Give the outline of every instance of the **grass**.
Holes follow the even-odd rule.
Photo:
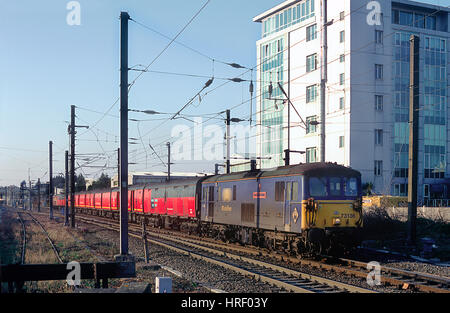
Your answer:
[[[410,252],[411,247],[407,247],[408,227],[408,223],[390,218],[383,208],[378,208],[364,215],[364,239],[369,246],[376,248],[387,248],[403,252]],[[420,242],[420,238],[430,238],[434,240],[437,247],[433,251],[431,257],[438,258],[442,261],[450,261],[450,224],[438,221],[435,221],[423,218],[417,218],[416,230],[418,242],[416,246],[417,250],[415,254],[419,254],[422,248]]]

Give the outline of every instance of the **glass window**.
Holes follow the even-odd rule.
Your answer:
[[[341,21],[344,20],[345,16],[345,12],[343,11],[341,12],[340,13],[340,19]]]
[[[275,185],[275,201],[284,201],[284,200],[285,182],[276,182]]]
[[[330,195],[335,196],[341,196],[341,179],[338,177],[332,177],[329,179],[330,191]]]
[[[426,19],[426,29],[435,30],[436,30],[436,16],[427,16]]]
[[[310,197],[311,196],[321,197],[328,196],[326,184],[326,178],[310,177],[309,180]]]
[[[313,124],[312,126],[311,122],[313,121],[317,121],[317,116],[311,116],[306,118],[306,134],[313,133],[315,133],[317,130],[317,125]]]
[[[340,63],[343,63],[345,60],[345,54],[341,54],[340,57]]]
[[[399,15],[399,11],[397,10],[392,10],[392,23],[395,24],[399,24],[399,19],[400,21]]]
[[[317,25],[315,24],[306,28],[306,40],[307,42],[313,40],[317,38],[317,30],[316,32]]]
[[[339,109],[342,110],[344,109],[345,105],[345,99],[344,97],[340,97],[339,102]]]
[[[381,129],[375,129],[375,145],[382,145],[383,143],[383,130]]]
[[[413,24],[413,13],[411,12],[400,11],[400,24],[402,25],[411,26],[412,28]]]
[[[315,85],[310,86],[306,87],[306,101],[307,103],[315,101],[317,96],[317,86]]]
[[[375,78],[376,80],[380,80],[383,79],[383,65],[379,64],[375,64]]]
[[[311,147],[313,148],[307,148],[306,151],[306,163],[312,163],[317,162],[317,148],[315,147]]]
[[[345,137],[343,136],[339,136],[339,148],[343,148],[344,147]]]
[[[378,44],[383,44],[383,31],[377,30],[375,30],[375,42]]]
[[[345,81],[345,74],[343,73],[341,73],[339,79],[339,83],[340,85],[344,85]]]
[[[298,201],[298,182],[293,182],[292,185],[292,189],[291,200],[294,201]]]
[[[357,196],[357,179],[353,177],[351,178],[345,178],[344,181],[344,191],[346,196]]]
[[[383,170],[382,166],[383,164],[382,160],[375,160],[374,163],[374,175],[377,176],[382,176],[382,172]]]
[[[340,43],[343,43],[345,40],[345,31],[341,31],[340,34]]]
[[[414,16],[414,27],[423,28],[425,28],[425,17],[424,15],[419,13],[415,13]]]
[[[317,54],[313,54],[306,57],[306,72],[310,72],[316,70],[317,68]]]
[[[380,111],[384,110],[383,109],[383,95],[375,95],[375,110]]]

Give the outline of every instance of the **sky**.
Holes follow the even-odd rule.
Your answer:
[[[77,128],[77,166],[90,162],[91,168],[83,166],[76,172],[97,179],[102,172],[112,175],[116,173],[119,126],[119,65],[120,11],[127,11],[133,20],[129,22],[129,66],[138,69],[148,66],[168,44],[170,40],[150,30],[154,30],[172,39],[204,5],[207,0],[150,0],[79,0],[81,25],[69,25],[66,20],[74,9],[65,7],[71,1],[61,0],[0,0],[0,186],[17,185],[25,179],[48,181],[48,142],[53,141],[54,175],[64,172],[64,152],[69,146],[67,127],[70,120],[70,105],[76,105],[76,124],[90,126],[90,129]],[[129,109],[152,110],[164,113],[176,113],[202,88],[210,77],[215,77],[212,85],[201,93],[202,100],[197,99],[183,111],[186,117],[198,116],[205,125],[224,126],[223,115],[213,114],[234,106],[231,117],[249,118],[249,82],[223,84],[229,78],[255,79],[255,71],[233,68],[221,62],[237,63],[248,68],[256,67],[256,41],[261,37],[261,24],[252,22],[252,18],[284,1],[277,0],[211,0],[180,35],[149,68],[152,72],[129,71],[129,82],[142,74],[129,91]],[[129,121],[129,137],[140,139],[129,145],[129,155],[130,171],[165,171],[160,159],[167,160],[166,141],[172,141],[171,132],[181,125],[194,126],[192,122],[185,119],[167,120],[171,115],[148,115],[131,111],[128,117],[142,122]],[[172,171],[185,172],[213,172],[216,161],[195,160],[191,161],[181,160],[172,165]],[[421,2],[446,5],[447,0],[430,0]],[[166,72],[196,75],[201,77],[171,75]],[[149,142],[156,152],[151,151]]]

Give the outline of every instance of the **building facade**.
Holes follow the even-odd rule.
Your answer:
[[[327,51],[325,97],[325,160],[349,166],[360,171],[364,183],[372,183],[374,192],[380,194],[407,195],[409,132],[409,81],[410,35],[418,35],[420,39],[419,185],[419,200],[425,200],[431,197],[447,197],[446,181],[449,165],[449,65],[450,55],[449,40],[450,8],[403,0],[380,0],[376,1],[360,0],[288,0],[254,18],[262,27],[262,38],[257,41],[257,103],[256,118],[258,127],[257,142],[257,155],[264,158],[258,164],[263,168],[284,165],[284,150],[288,148],[306,153],[290,153],[291,163],[319,161],[321,142],[321,129],[320,98],[321,80],[325,75],[322,67],[324,23],[322,8],[323,3],[327,3]],[[285,98],[277,83],[282,85],[292,104]],[[270,84],[273,91],[269,95]]]

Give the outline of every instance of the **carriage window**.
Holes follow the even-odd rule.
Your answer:
[[[294,201],[298,201],[298,182],[293,182],[292,185],[292,189],[291,200]]]
[[[341,196],[341,179],[338,177],[331,177],[329,181],[330,183],[330,194],[333,196]]]
[[[225,202],[230,202],[232,199],[232,189],[230,188],[223,188],[222,193],[222,198],[221,200]]]
[[[348,196],[357,196],[357,179],[353,177],[354,178],[346,178],[345,181],[344,187],[345,195]]]
[[[292,183],[291,182],[287,182],[286,185],[286,198],[287,200],[291,200]]]
[[[233,185],[233,200],[236,200],[236,185]]]
[[[326,180],[328,179],[324,178],[312,177],[309,179],[310,195],[313,196],[327,196]]]
[[[209,189],[209,199],[207,200],[211,201],[214,201],[214,186],[210,186]]]
[[[285,182],[276,182],[275,185],[275,201],[284,201],[284,200]]]

